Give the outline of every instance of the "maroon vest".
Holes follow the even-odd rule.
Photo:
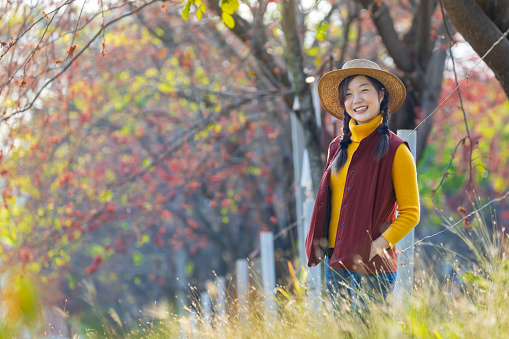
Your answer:
[[[396,198],[392,180],[392,169],[394,157],[397,149],[402,143],[407,143],[389,130],[389,150],[385,157],[377,164],[374,159],[374,152],[380,136],[377,129],[361,141],[351,160],[346,178],[337,231],[334,250],[328,266],[339,269],[346,269],[361,273],[369,273],[396,272],[398,264],[396,246],[387,250],[389,258],[378,255],[369,261],[371,242],[376,239],[394,222],[397,206]],[[343,136],[338,136],[329,144],[329,159],[319,187],[306,240],[306,250],[309,268],[317,265],[324,257],[329,246],[328,233],[330,219],[331,191],[329,186],[331,171],[330,164],[339,151],[339,142]]]

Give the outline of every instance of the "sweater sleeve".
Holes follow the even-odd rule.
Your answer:
[[[405,144],[401,144],[398,148],[395,155],[392,171],[392,178],[398,205],[398,215],[394,221],[382,235],[389,243],[391,248],[418,224],[420,217],[420,209],[416,167],[412,154]]]

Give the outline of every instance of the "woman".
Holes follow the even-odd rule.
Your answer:
[[[343,293],[354,298],[363,290],[376,300],[383,299],[393,291],[396,278],[398,260],[395,246],[419,221],[420,210],[415,163],[406,142],[388,129],[389,116],[401,106],[406,96],[405,87],[398,77],[381,69],[376,63],[362,58],[346,62],[342,69],[327,73],[320,79],[318,88],[321,104],[328,113],[344,121],[343,134],[337,137],[330,143],[326,168],[320,184],[306,241],[306,251],[310,268],[316,265],[323,259],[325,263],[325,283],[333,298]]]

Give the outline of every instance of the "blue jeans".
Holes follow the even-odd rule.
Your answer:
[[[325,267],[325,281],[327,292],[333,304],[335,312],[341,310],[344,306],[351,307],[354,311],[360,308],[365,308],[365,302],[368,300],[384,304],[388,304],[388,297],[390,297],[394,289],[397,276],[397,272],[370,274],[365,274],[359,273],[345,269],[334,269],[328,266],[329,259],[327,256],[324,261]]]

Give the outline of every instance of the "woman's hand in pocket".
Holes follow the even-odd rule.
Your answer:
[[[385,249],[390,247],[389,243],[388,242],[384,237],[380,236],[375,240],[371,242],[371,246],[369,260],[370,261],[377,255],[381,254]]]

